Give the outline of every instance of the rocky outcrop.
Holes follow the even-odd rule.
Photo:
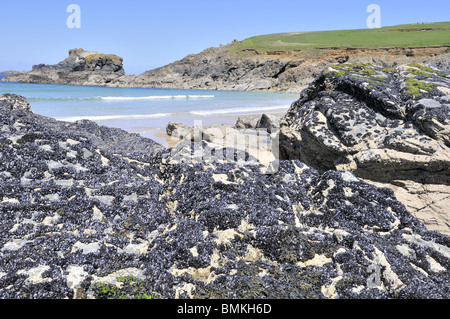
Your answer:
[[[32,66],[32,71],[26,72],[21,72],[11,75],[1,80],[13,82],[56,84],[87,85],[105,85],[121,76],[125,75],[121,57],[111,54],[99,54],[95,51],[85,51],[82,49],[69,50],[69,57],[55,65],[47,65],[41,64]]]
[[[189,55],[183,59],[170,64],[166,66],[149,71],[139,75],[132,75],[123,77],[116,80],[110,85],[140,87],[149,87],[179,89],[200,89],[223,90],[250,91],[260,91],[269,90],[284,80],[279,78],[283,73],[286,78],[287,70],[298,67],[303,61],[299,59],[293,60],[290,58],[281,58],[278,56],[257,57],[253,56],[246,57],[230,53],[227,49],[229,47],[221,47],[219,48],[210,48],[199,54]]]
[[[0,110],[1,114],[9,114],[14,112],[16,115],[22,117],[33,113],[31,106],[25,98],[21,96],[14,94],[7,94],[0,95]]]
[[[0,76],[4,76],[13,75],[19,73],[19,71],[9,70],[7,71],[2,71],[0,72]]]
[[[0,97],[0,298],[291,298],[445,298],[449,297],[450,237],[428,230],[396,199],[392,189],[375,187],[354,176],[351,172],[332,170],[322,173],[298,160],[281,160],[276,174],[261,174],[261,165],[254,159],[243,164],[232,161],[178,161],[173,150],[164,150],[152,141],[117,130],[99,127],[88,121],[71,124],[34,115],[25,99],[10,94]],[[196,146],[185,140],[185,147],[195,151]]]
[[[279,122],[279,118],[275,116],[263,114],[256,122],[256,127],[246,127],[242,129],[232,128],[226,125],[221,124],[217,124],[206,126],[196,126],[188,127],[181,123],[173,122],[169,122],[166,128],[167,135],[171,137],[175,144],[181,141],[189,142],[173,147],[181,154],[188,154],[192,151],[190,143],[194,142],[198,144],[203,143],[208,150],[205,154],[215,153],[222,149],[235,149],[239,151],[245,151],[261,164],[269,167],[278,155],[276,142],[271,137],[271,131]],[[237,123],[241,123],[248,117],[242,117],[238,119]]]
[[[32,71],[19,73],[6,77],[1,81],[17,82],[86,85],[102,85],[116,87],[134,87],[180,89],[196,89],[238,91],[269,91],[298,93],[317,77],[323,69],[329,67],[347,62],[363,61],[386,67],[407,63],[425,62],[449,70],[449,46],[414,48],[384,48],[378,49],[356,48],[325,48],[314,50],[273,51],[235,50],[236,42],[214,48],[209,48],[197,54],[193,54],[165,66],[136,75],[125,75],[122,63],[122,58],[112,54],[99,54],[95,51],[85,51],[81,49],[69,50],[69,57],[56,65],[34,65]]]
[[[420,64],[403,65],[396,68],[381,68],[363,62],[336,66],[325,71],[308,88],[303,91],[299,100],[293,104],[282,121],[280,132],[280,147],[283,158],[298,159],[322,172],[335,169],[352,171],[359,177],[394,189],[397,196],[407,207],[413,213],[431,229],[450,234],[450,216],[448,210],[450,203],[450,75],[441,70]]]
[[[293,92],[298,93],[318,76],[324,68],[347,62],[363,61],[386,67],[391,67],[399,64],[419,62],[426,62],[448,69],[449,56],[448,47],[417,48],[408,50],[399,48],[373,49],[337,48],[325,48],[313,53],[309,50],[279,51],[258,51],[252,50],[238,51],[234,50],[234,43],[220,47],[207,49],[200,53],[189,55],[181,60],[139,75],[126,75],[110,83],[111,86],[136,87],[147,87],[177,89],[205,89],[212,90]],[[415,54],[408,56],[410,51]]]
[[[137,154],[144,154],[147,156],[151,156],[164,149],[163,146],[149,139],[144,138],[137,134],[129,133],[120,129],[101,126],[92,121],[84,120],[73,122],[65,122],[59,121],[33,113],[31,107],[25,98],[14,94],[4,94],[0,96],[0,113],[4,116],[10,116],[20,119],[20,123],[25,126],[31,126],[30,130],[35,128],[32,126],[43,126],[48,130],[56,132],[65,132],[69,134],[73,134],[84,140],[89,140],[94,146],[111,153],[119,153],[133,158]]]
[[[261,118],[261,115],[259,114],[255,114],[257,115],[250,115],[240,116],[237,120],[234,126],[235,129],[255,129],[258,123]]]
[[[277,114],[264,114],[260,115],[247,115],[239,117],[236,122],[234,126],[235,129],[245,130],[246,129],[255,129],[253,130],[261,129],[265,129],[268,133],[272,133],[272,131],[277,131],[280,126],[280,120],[283,115]]]

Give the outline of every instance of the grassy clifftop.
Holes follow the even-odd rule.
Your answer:
[[[450,22],[438,22],[440,23],[410,24],[386,27],[375,29],[363,29],[349,30],[281,33],[257,36],[246,39],[235,44],[232,49],[234,52],[251,49],[261,51],[278,51],[312,49],[337,47],[358,48],[370,48],[415,47],[450,45]]]

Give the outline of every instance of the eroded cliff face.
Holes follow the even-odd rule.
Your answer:
[[[198,54],[190,55],[181,60],[157,69],[149,71],[139,75],[126,75],[108,84],[113,86],[150,87],[180,89],[199,89],[249,91],[270,91],[299,93],[327,67],[347,62],[361,61],[388,67],[399,64],[419,62],[427,62],[445,69],[449,69],[450,54],[447,47],[438,47],[407,49],[396,48],[374,49],[331,48],[313,51],[309,50],[260,52],[253,50],[235,52],[232,44],[216,48],[210,48]]]
[[[396,68],[383,68],[364,63],[355,63],[336,66],[325,71],[302,93],[300,99],[293,104],[281,123],[280,135],[281,151],[284,158],[298,159],[321,171],[332,169],[353,171],[358,177],[373,181],[377,185],[382,185],[392,187],[399,199],[430,228],[449,234],[450,224],[449,208],[450,200],[450,75],[441,70],[419,64],[402,65]]]
[[[67,59],[55,65],[35,65],[32,71],[9,76],[2,81],[21,82],[88,85],[103,85],[117,87],[129,87],[218,90],[235,91],[270,91],[298,93],[317,77],[324,68],[348,62],[360,61],[387,67],[391,67],[399,64],[425,62],[449,70],[450,53],[448,46],[439,47],[371,49],[339,48],[327,48],[314,50],[282,51],[265,51],[259,52],[254,50],[234,51],[232,44],[214,48],[209,48],[198,54],[191,54],[180,60],[159,68],[136,75],[125,75],[122,64],[122,58],[114,55],[99,54],[94,51],[85,51],[81,49],[70,50]]]
[[[59,84],[84,85],[104,85],[125,74],[123,67],[123,59],[117,55],[111,54],[100,54],[96,51],[85,51],[82,49],[73,49],[69,51],[69,57],[55,65],[47,65],[41,64],[33,66],[32,71],[26,72],[21,72],[7,77],[2,81],[32,83]]]
[[[449,297],[450,241],[448,236],[430,231],[399,202],[391,189],[372,186],[348,171],[331,170],[322,173],[298,160],[281,160],[276,174],[261,174],[261,166],[256,160],[243,166],[233,161],[216,161],[184,162],[176,160],[172,151],[138,135],[100,126],[88,121],[65,123],[34,114],[25,98],[8,94],[0,97],[0,298],[135,298],[152,295],[158,298],[443,298]],[[195,148],[188,140],[185,145],[195,157]]]

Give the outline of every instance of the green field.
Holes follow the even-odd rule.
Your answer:
[[[400,25],[375,29],[363,29],[331,31],[303,32],[279,33],[252,37],[236,43],[233,47],[233,51],[239,51],[247,49],[252,49],[260,51],[279,51],[325,48],[339,47],[356,48],[371,48],[412,47],[433,46],[450,45],[450,22],[440,22],[436,23],[414,24]]]

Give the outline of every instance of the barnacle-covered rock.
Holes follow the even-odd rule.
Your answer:
[[[157,148],[148,155],[152,142],[127,133],[98,127],[88,122],[78,123],[77,130],[69,124],[37,116],[27,111],[24,117],[5,112],[0,113],[0,298],[137,298],[141,297],[168,298],[447,298],[449,294],[450,238],[442,234],[428,231],[396,198],[391,189],[374,187],[347,171],[329,171],[322,173],[298,160],[280,162],[275,174],[261,174],[262,164],[248,155],[243,164],[233,160],[181,161],[174,158],[177,152]],[[143,148],[119,148],[119,142],[131,140]],[[109,147],[105,141],[117,141],[117,146]],[[192,143],[185,143],[183,147],[192,152]]]
[[[281,123],[280,142],[282,158],[299,159],[322,172],[330,169],[347,170],[353,171],[357,176],[393,188],[401,201],[431,229],[450,234],[450,218],[447,208],[450,204],[450,104],[449,100],[450,86],[450,75],[437,69],[418,64],[402,65],[396,68],[383,68],[364,63],[340,64],[324,71],[301,95],[300,99],[293,104]]]

